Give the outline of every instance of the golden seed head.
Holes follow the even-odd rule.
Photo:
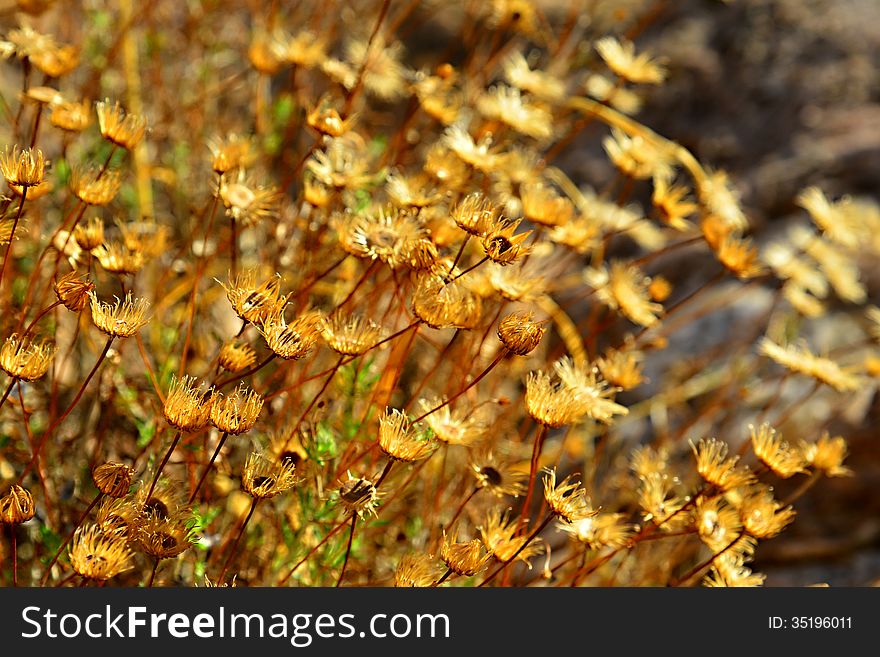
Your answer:
[[[124,301],[116,297],[113,305],[107,302],[99,301],[93,291],[89,293],[92,320],[96,327],[108,336],[125,338],[132,336],[151,320],[146,314],[150,304],[144,299],[140,298],[134,299],[131,293],[127,293]]]
[[[26,381],[34,381],[45,376],[55,354],[55,347],[47,342],[37,342],[25,336],[14,334],[6,339],[0,350],[0,369],[15,379]]]
[[[348,513],[356,513],[362,518],[368,513],[376,515],[375,508],[378,503],[379,494],[373,482],[364,478],[355,478],[349,473],[348,480],[342,483],[338,490],[339,502]]]
[[[658,316],[664,311],[661,305],[650,300],[649,287],[652,279],[646,275],[635,265],[621,261],[613,261],[609,270],[604,267],[586,270],[584,274],[586,282],[596,290],[597,297],[605,304],[611,308],[618,311],[631,321],[645,327],[652,327],[659,321]]]
[[[695,522],[699,537],[713,552],[727,549],[737,552],[748,551],[754,540],[743,534],[742,525],[738,511],[720,497],[700,498],[696,505],[696,515]],[[743,539],[741,546],[729,547],[734,542],[739,543],[739,538]]]
[[[626,39],[619,39],[613,36],[608,36],[601,39],[595,44],[596,50],[612,71],[620,77],[629,82],[637,84],[661,84],[666,76],[666,69],[645,53],[636,54],[634,44]]]
[[[102,245],[104,241],[104,225],[102,219],[98,216],[93,216],[84,224],[80,223],[74,230],[73,235],[78,245],[85,251],[90,251]]]
[[[308,312],[288,323],[283,315],[283,311],[279,310],[266,318],[258,329],[273,353],[286,360],[295,360],[302,359],[310,353],[317,342],[322,315],[316,311]]]
[[[574,218],[575,208],[571,201],[558,195],[553,188],[540,182],[523,184],[521,188],[521,198],[525,217],[534,223],[550,227],[564,226]]]
[[[219,190],[219,197],[226,209],[226,215],[244,226],[254,226],[264,220],[272,218],[278,214],[281,196],[278,190],[274,186],[260,184],[254,179],[248,176],[244,169],[239,169],[235,179],[229,180],[225,175],[222,179]]]
[[[699,206],[688,198],[688,189],[683,186],[673,185],[669,176],[660,175],[653,178],[652,204],[657,210],[661,221],[675,230],[683,231],[688,229],[691,225],[686,219],[698,210]]]
[[[347,315],[335,313],[322,321],[322,334],[331,349],[342,355],[353,356],[361,355],[371,349],[382,339],[384,332],[381,327],[370,320],[358,315]]]
[[[0,171],[8,184],[21,187],[34,187],[40,185],[44,178],[46,165],[42,151],[37,148],[20,149],[17,145],[10,150],[8,145],[0,157]]]
[[[481,242],[487,258],[500,265],[508,265],[514,262],[521,256],[526,254],[530,249],[524,245],[525,240],[531,235],[533,231],[527,231],[523,233],[514,234],[521,221],[519,220],[514,221],[507,219],[501,219],[492,224],[482,238]]]
[[[507,349],[514,354],[522,356],[529,354],[540,344],[546,330],[542,323],[533,321],[533,312],[521,312],[508,315],[499,322],[497,333],[499,338]]]
[[[826,431],[816,442],[812,443],[801,442],[801,448],[805,460],[812,468],[828,477],[851,476],[854,471],[842,464],[847,455],[847,445],[845,440],[842,436],[831,437]]]
[[[242,487],[248,494],[257,499],[267,499],[278,495],[288,490],[297,483],[297,477],[295,473],[295,465],[290,461],[273,462],[263,454],[258,452],[253,452],[248,455],[241,478]]]
[[[393,204],[397,207],[408,209],[423,209],[438,204],[443,198],[443,194],[430,184],[430,180],[426,174],[422,173],[407,175],[394,171],[386,177],[386,192]]]
[[[306,121],[308,125],[321,134],[331,137],[338,137],[346,133],[352,127],[356,117],[353,116],[343,119],[335,108],[328,105],[327,99],[322,99],[316,106],[307,112]]]
[[[197,540],[195,529],[190,523],[192,518],[185,512],[175,513],[172,517],[166,517],[153,513],[146,514],[138,528],[135,541],[139,549],[155,559],[165,559],[177,557],[192,546]]]
[[[546,104],[523,95],[520,89],[502,84],[498,84],[481,94],[477,99],[476,105],[479,112],[488,119],[502,123],[520,134],[539,140],[546,140],[553,136],[553,117]]]
[[[387,408],[379,420],[379,445],[381,449],[390,459],[406,462],[414,462],[425,458],[431,454],[437,446],[433,441],[419,436],[405,413],[397,409]]]
[[[494,453],[482,450],[473,458],[470,464],[471,471],[477,481],[477,486],[488,491],[498,498],[506,496],[521,497],[526,491],[525,482],[528,478],[526,473],[515,469],[509,464],[499,462]]]
[[[84,309],[88,305],[90,300],[89,295],[95,288],[94,284],[87,275],[80,276],[76,271],[72,271],[53,281],[53,288],[58,299],[65,307],[74,312],[78,312]]]
[[[531,69],[527,60],[520,52],[514,52],[507,57],[503,63],[503,68],[505,77],[509,83],[518,88],[546,101],[553,102],[561,101],[565,95],[565,84],[558,78],[543,71]]]
[[[251,140],[247,137],[233,133],[224,138],[215,137],[208,140],[208,144],[212,157],[211,161],[212,169],[215,173],[224,174],[231,170],[249,167],[255,157]]]
[[[447,536],[444,530],[440,553],[440,558],[453,573],[462,576],[472,576],[481,572],[487,565],[492,556],[486,549],[481,540],[475,539],[468,542],[457,542],[455,535]]]
[[[140,143],[144,136],[147,126],[146,119],[142,116],[126,113],[117,101],[111,107],[109,99],[96,104],[100,131],[103,137],[112,143],[127,150],[131,150]]]
[[[421,410],[425,413],[429,413],[424,419],[435,435],[438,440],[450,445],[470,445],[485,438],[488,430],[488,425],[476,408],[469,411],[459,409],[453,410],[450,403],[437,410],[432,410],[441,406],[446,400],[438,398],[431,399],[421,399],[419,402]]]
[[[214,389],[203,390],[201,384],[197,385],[195,377],[184,376],[179,379],[173,375],[164,404],[163,411],[165,419],[173,426],[181,431],[190,432],[198,431],[209,425],[211,414],[211,404],[214,398]]]
[[[23,487],[14,483],[0,499],[0,522],[11,525],[24,523],[32,519],[35,514],[35,506],[33,498],[29,491]]]
[[[525,546],[528,536],[524,535],[518,536],[520,526],[519,519],[514,517],[509,510],[503,512],[497,509],[491,509],[487,514],[484,522],[478,527],[483,543],[490,553],[498,560],[502,562],[507,562],[514,558],[523,562],[531,569],[530,559],[542,553],[543,549],[541,542],[533,541]]]
[[[642,353],[629,350],[621,350],[611,349],[596,361],[596,365],[604,378],[612,385],[624,390],[630,390],[641,384],[644,380],[642,369]]]
[[[72,539],[68,550],[71,566],[76,573],[82,577],[89,580],[106,581],[133,568],[132,559],[134,555],[128,547],[126,539],[122,533],[106,533],[97,525],[89,525],[77,529]]]
[[[429,587],[441,577],[442,573],[434,556],[422,554],[406,554],[401,559],[395,571],[395,587],[404,588],[414,588]]]
[[[754,474],[745,466],[737,467],[738,456],[727,458],[729,448],[726,443],[711,438],[707,440],[702,438],[696,445],[691,444],[696,459],[698,472],[705,481],[724,491],[730,490],[751,484],[756,480]]]
[[[379,208],[377,212],[353,217],[344,217],[340,233],[341,245],[346,251],[359,258],[382,261],[394,270],[414,259],[419,260],[415,251],[424,239],[428,238],[428,234],[415,215],[392,208]]]
[[[259,73],[272,76],[279,71],[285,62],[287,46],[281,34],[269,34],[264,31],[256,31],[253,36],[249,46],[247,55],[250,62]]]
[[[784,507],[776,501],[769,487],[761,486],[755,486],[749,488],[744,498],[738,506],[740,516],[744,529],[753,537],[759,539],[767,539],[778,535],[794,519],[795,511],[791,506]]]
[[[714,559],[714,565],[709,574],[704,580],[703,585],[709,587],[755,587],[762,586],[766,577],[764,574],[752,572],[749,568],[745,566],[746,559],[744,555],[725,552]]]
[[[54,104],[49,118],[52,125],[67,132],[79,133],[86,129],[91,123],[92,118],[91,107],[91,103],[87,100],[83,100],[82,102],[64,101]]]
[[[102,173],[101,169],[92,167],[88,168],[76,167],[71,174],[70,181],[70,186],[74,195],[85,204],[93,206],[104,206],[110,203],[115,197],[121,185],[121,177],[119,172],[115,170],[107,170]]]
[[[145,257],[143,251],[130,249],[126,244],[114,241],[105,244],[101,244],[93,249],[93,254],[103,269],[110,273],[122,275],[127,274],[133,275],[140,271],[145,263]]]
[[[617,513],[598,513],[594,516],[579,519],[572,523],[560,523],[558,528],[569,534],[576,540],[591,549],[614,548],[620,548],[627,545],[634,530],[632,525],[621,522],[626,515]]]
[[[214,392],[212,396],[210,415],[212,423],[221,431],[235,435],[241,434],[250,430],[256,422],[263,407],[264,401],[259,394],[240,383],[234,392],[228,395],[224,395],[219,392]]]
[[[424,274],[419,277],[412,299],[412,308],[417,317],[433,328],[453,328],[472,329],[479,325],[482,315],[482,303],[479,297],[459,281],[446,282],[442,276],[433,274]]]
[[[69,45],[65,45],[41,50],[32,54],[30,60],[34,67],[50,78],[59,78],[72,72],[79,65],[79,51],[75,46]]]
[[[598,513],[592,506],[585,490],[576,482],[571,481],[571,476],[566,477],[557,486],[555,469],[549,469],[543,479],[544,495],[551,511],[562,520],[572,523],[584,518],[591,517]]]
[[[452,208],[451,217],[457,226],[470,235],[482,237],[495,222],[498,215],[498,211],[488,198],[477,192],[467,195]]]
[[[129,498],[118,498],[106,497],[101,502],[96,513],[95,522],[104,534],[118,533],[125,536],[131,536],[136,530],[137,525],[141,517],[141,509]]]
[[[788,344],[783,346],[775,343],[767,337],[763,337],[758,344],[759,352],[792,371],[807,375],[832,387],[839,392],[851,392],[857,390],[861,383],[859,378],[843,369],[833,360],[814,355],[805,343]]]
[[[775,429],[765,422],[757,429],[751,425],[749,427],[751,435],[751,444],[757,458],[781,478],[788,478],[798,473],[806,472],[804,459],[801,451],[789,445]]]
[[[233,373],[237,373],[245,370],[256,362],[256,352],[247,344],[233,339],[224,343],[220,349],[219,358],[219,364],[226,370]]]
[[[234,311],[242,320],[256,324],[262,323],[267,317],[283,308],[288,298],[281,295],[280,290],[281,279],[279,275],[274,276],[257,285],[256,280],[257,270],[250,269],[239,273],[234,280],[230,280],[228,285],[221,284]]]
[[[117,498],[125,497],[129,492],[132,480],[136,472],[134,469],[124,464],[116,462],[107,462],[95,467],[92,471],[93,480],[96,486],[101,493],[110,497]]]
[[[141,516],[152,515],[168,519],[186,512],[187,508],[183,500],[183,489],[180,484],[162,479],[150,493],[151,480],[144,479],[141,483],[134,495],[133,504],[134,512],[129,519],[137,521]],[[124,515],[129,516],[128,511],[123,511]]]

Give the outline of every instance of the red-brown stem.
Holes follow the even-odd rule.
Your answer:
[[[475,487],[471,493],[464,499],[457,509],[455,513],[444,528],[444,532],[449,532],[453,524],[458,518],[467,504],[481,489],[480,487]]]
[[[435,582],[431,586],[432,588],[437,587],[449,578],[453,574],[453,570],[451,568],[447,568],[447,571]]]
[[[547,435],[548,429],[546,425],[540,424],[538,430],[534,443],[530,463],[530,471],[529,482],[526,496],[523,503],[521,515],[521,521],[525,521],[529,514],[529,510],[537,474],[538,466],[543,445]]]
[[[9,239],[5,251],[2,267],[0,267],[0,286],[2,286],[2,282],[8,262],[10,258],[11,248],[14,241],[14,234],[23,212],[24,205],[29,187],[25,186],[22,189],[22,193],[18,209],[13,224]]]
[[[317,544],[298,562],[290,570],[282,579],[278,581],[277,586],[281,586],[285,584],[297,569],[311,557],[322,546],[336,533],[348,524],[348,519],[346,519],[332,528],[325,537]]]
[[[253,499],[246,517],[241,525],[234,541],[229,550],[229,553],[217,581],[218,585],[222,584],[223,580],[236,552],[238,545],[251,518],[254,513],[260,498],[253,498]]]
[[[247,370],[225,380],[215,384],[218,389],[224,387],[229,384],[251,375],[255,373],[270,363],[277,355],[273,352],[258,364]]]
[[[373,271],[376,266],[378,261],[373,261],[365,270],[361,277],[343,301],[337,306],[335,310],[338,310],[344,307]]]
[[[152,495],[161,474],[173,453],[182,435],[182,431],[178,430],[175,435],[158,468],[155,473],[145,499],[149,500]]]
[[[39,312],[37,315],[23,331],[23,335],[27,336],[39,320],[41,319],[48,313],[62,303],[59,299]]]
[[[348,94],[346,98],[341,117],[346,118],[350,114],[357,96],[360,92],[363,86],[363,82],[364,74],[369,63],[371,53],[373,44],[391,4],[391,0],[384,0],[378,17],[367,43],[364,55],[364,60],[359,69],[355,85]]]
[[[330,372],[321,388],[304,410],[290,432],[293,435],[316,403],[326,390],[336,373],[343,363],[344,356],[340,356],[336,364]]]
[[[336,584],[337,588],[341,586],[345,575],[351,551],[356,525],[357,517],[357,513],[351,513],[351,525],[345,556],[340,574]]]
[[[374,486],[377,490],[379,487],[387,477],[391,470],[395,461],[391,459],[389,459],[379,477],[376,481]]]
[[[45,586],[53,567],[57,562],[66,546],[70,543],[75,533],[86,519],[91,511],[103,497],[103,493],[99,492],[80,517],[75,525],[58,549],[46,569],[40,582],[40,586]]]
[[[43,435],[34,451],[33,457],[22,473],[21,480],[28,473],[38,460],[42,449],[52,433],[72,411],[83,395],[88,385],[106,356],[115,337],[111,335],[108,339],[94,366],[87,376],[76,395],[71,403],[58,419],[53,422]]]
[[[231,233],[230,242],[231,256],[230,254],[231,262],[231,272],[232,280],[235,280],[237,276],[237,250],[238,246],[237,241],[237,225],[234,217],[230,217],[230,223]]]
[[[147,583],[145,588],[152,588],[158,568],[160,563],[160,559],[156,558]]]
[[[443,408],[463,395],[469,390],[475,386],[496,367],[507,354],[508,352],[506,348],[502,348],[494,360],[470,383],[460,391],[445,401],[434,408],[424,413],[414,420],[414,423],[422,420],[426,417]]]
[[[541,523],[528,537],[514,554],[510,557],[502,562],[503,563],[481,583],[478,587],[482,587],[486,585],[507,568],[507,567],[534,539],[542,532],[553,518],[553,513],[547,515]]]
[[[205,481],[212,468],[215,461],[228,437],[228,432],[224,431],[222,434],[217,446],[195,487],[190,496],[189,501],[190,505],[194,501],[198,493]]]
[[[670,587],[677,587],[687,583],[691,579],[710,566],[714,563],[716,559],[720,557],[736,545],[746,533],[742,532],[720,551],[714,554],[708,559],[694,567],[684,576],[673,580],[667,585]]]
[[[16,525],[13,523],[9,523],[9,528],[11,544],[12,566],[12,587],[17,587],[17,546]]]
[[[448,285],[457,280],[478,267],[490,259],[488,256],[484,256],[482,259],[477,262],[461,272],[451,279],[447,281],[444,285]]]
[[[0,400],[0,407],[2,407],[12,390],[15,384],[18,379],[12,376],[9,383]]]

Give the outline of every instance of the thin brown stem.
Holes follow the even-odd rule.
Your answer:
[[[180,439],[182,434],[181,430],[178,430],[175,435],[158,468],[155,473],[145,499],[150,499],[156,486],[160,476],[163,470],[173,453]]]
[[[145,588],[152,588],[154,583],[155,577],[160,563],[160,559],[156,558],[147,583]]]
[[[336,584],[337,588],[341,586],[345,575],[351,552],[356,525],[357,517],[358,519],[357,513],[351,513],[351,525],[345,556],[340,574]]]
[[[512,556],[502,562],[502,564],[485,579],[478,587],[483,587],[489,583],[505,570],[510,563],[515,560],[518,555],[545,529],[554,516],[552,513],[547,515],[538,527],[533,531]]]
[[[9,241],[6,246],[2,267],[0,267],[0,285],[1,287],[7,265],[10,258],[12,244],[14,243],[15,231],[22,215],[27,193],[29,188],[25,185],[22,189],[22,193],[17,212],[12,227],[9,238]]]
[[[548,433],[548,429],[546,425],[540,424],[538,430],[533,446],[530,462],[530,469],[529,482],[526,496],[523,503],[521,515],[521,521],[525,521],[528,516],[535,483],[537,476],[538,466],[543,445]]]
[[[453,516],[446,525],[444,529],[445,532],[449,532],[451,528],[454,523],[458,518],[466,506],[470,501],[481,489],[480,487],[475,487],[471,492],[461,503]]]
[[[190,505],[194,501],[212,468],[214,463],[222,448],[229,434],[225,430],[222,434],[217,446],[210,459],[201,476],[191,494],[189,500]]]
[[[246,517],[240,527],[235,539],[230,547],[228,555],[217,581],[218,585],[222,584],[223,580],[237,550],[239,543],[260,499],[255,497],[253,499]]]
[[[475,386],[499,364],[508,353],[507,349],[503,348],[492,362],[472,381],[463,389],[451,397],[434,408],[424,413],[415,419],[414,423],[421,421],[426,417],[443,408],[462,396],[469,390]]]
[[[51,561],[48,565],[40,582],[40,586],[45,586],[53,567],[59,559],[65,547],[69,544],[76,532],[86,519],[90,513],[102,498],[104,493],[99,492],[85,510],[71,531],[67,536],[54,555]]]

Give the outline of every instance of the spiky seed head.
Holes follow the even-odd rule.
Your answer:
[[[204,428],[209,424],[211,415],[211,405],[214,398],[213,388],[206,390],[202,388],[201,384],[196,384],[196,377],[184,376],[180,379],[173,375],[163,408],[164,417],[170,424],[181,431],[188,432],[198,431]]]
[[[10,150],[8,145],[0,158],[0,171],[8,184],[21,187],[34,187],[40,185],[44,178],[46,165],[42,151],[37,148],[20,149],[17,145]]]
[[[121,498],[126,496],[129,492],[133,478],[136,472],[133,468],[122,463],[110,461],[96,466],[92,471],[93,480],[99,491],[103,494],[113,498]]]
[[[278,495],[288,490],[297,483],[297,477],[295,473],[295,465],[289,460],[278,462],[274,462],[261,452],[251,452],[247,458],[241,479],[243,489],[252,497],[258,499],[267,499]]]
[[[543,324],[533,321],[533,313],[529,312],[511,313],[500,321],[497,332],[499,338],[507,349],[514,354],[522,356],[529,354],[540,344],[546,330]]]
[[[128,547],[126,537],[121,532],[105,533],[98,524],[77,528],[68,550],[71,566],[76,573],[87,580],[106,581],[133,568],[132,560],[134,555]]]
[[[116,297],[113,305],[107,302],[99,301],[93,291],[89,293],[92,320],[96,327],[108,336],[125,338],[132,336],[150,321],[147,313],[150,303],[142,298],[133,298],[131,292],[127,293],[124,301]]]
[[[234,435],[245,433],[253,427],[263,407],[264,401],[259,394],[240,383],[234,392],[228,396],[216,391],[212,396],[210,415],[213,423],[219,430]]]
[[[7,338],[0,349],[0,368],[10,376],[16,379],[26,381],[34,381],[45,376],[55,354],[55,347],[47,342],[37,342],[25,336],[14,334]]]
[[[32,519],[35,514],[35,506],[33,498],[30,492],[23,487],[14,483],[0,499],[0,522],[11,525],[15,525],[24,523]]]
[[[53,283],[53,288],[57,298],[66,308],[74,312],[79,312],[85,308],[89,303],[90,299],[89,295],[94,289],[94,284],[87,275],[80,275],[76,271],[72,271],[56,279]]]

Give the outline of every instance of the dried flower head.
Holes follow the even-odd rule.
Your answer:
[[[288,460],[279,462],[274,462],[261,452],[252,452],[247,457],[241,479],[243,489],[255,499],[266,499],[274,497],[288,490],[297,483],[297,477],[295,473],[295,465]]]
[[[762,274],[764,270],[763,266],[759,261],[757,248],[753,246],[750,240],[741,238],[734,235],[727,235],[717,247],[716,252],[719,262],[727,269],[741,279],[753,278]]]
[[[210,412],[211,422],[221,431],[235,435],[245,433],[253,427],[263,407],[264,401],[262,397],[254,391],[247,388],[243,382],[229,395],[218,392],[212,394],[210,405]]]
[[[616,129],[612,129],[611,135],[603,139],[603,145],[608,156],[614,165],[625,175],[633,179],[642,180],[660,177],[671,177],[671,166],[668,154],[656,146],[654,142],[640,136],[630,136]]]
[[[395,587],[404,588],[429,587],[441,577],[442,573],[434,556],[422,554],[406,554],[401,559],[395,571],[394,582]]]
[[[91,252],[99,262],[102,268],[111,273],[121,275],[125,274],[134,275],[142,269],[146,261],[145,254],[139,250],[132,250],[125,243],[113,241],[109,243],[101,244]]]
[[[226,292],[227,298],[236,314],[243,320],[255,324],[260,324],[271,314],[276,312],[286,304],[287,297],[281,295],[280,290],[281,279],[279,274],[267,279],[258,285],[257,280],[257,270],[249,269],[238,274],[234,280],[230,280],[228,285],[220,283]]]
[[[34,381],[44,376],[48,370],[56,350],[54,346],[46,342],[37,342],[27,337],[12,333],[4,342],[0,350],[0,369],[14,379],[26,381]]]
[[[226,370],[233,373],[237,373],[245,370],[256,362],[256,352],[247,343],[241,343],[235,338],[224,343],[221,348],[219,354],[219,364]]]
[[[65,307],[74,312],[78,312],[85,308],[89,303],[89,295],[94,289],[94,284],[87,275],[79,275],[76,271],[72,271],[56,279],[53,283],[53,288],[58,299]]]
[[[133,536],[142,516],[141,510],[131,498],[119,498],[105,497],[98,507],[94,521],[104,534],[117,534],[128,537]]]
[[[575,209],[571,201],[557,194],[553,188],[540,182],[523,184],[520,191],[524,216],[531,222],[545,226],[552,227],[564,226],[571,221],[575,213]]]
[[[481,242],[487,258],[500,265],[509,265],[528,252],[528,247],[523,244],[533,231],[527,231],[523,233],[514,234],[521,221],[519,220],[514,221],[507,219],[500,219],[490,226],[482,238]]]
[[[104,243],[104,227],[103,220],[97,216],[92,216],[85,224],[81,223],[77,225],[73,232],[73,236],[80,248],[86,251],[91,251]]]
[[[190,432],[198,431],[206,427],[210,423],[211,405],[214,398],[213,393],[213,388],[206,390],[202,388],[201,384],[196,384],[196,377],[185,376],[179,378],[172,376],[163,409],[164,418],[173,426],[181,431]]]
[[[636,54],[634,44],[626,39],[619,39],[610,35],[599,40],[595,46],[599,54],[611,70],[617,75],[627,81],[636,84],[661,84],[665,79],[667,73],[665,68],[645,53]]]
[[[397,409],[387,408],[379,420],[379,434],[378,443],[381,449],[390,459],[406,462],[414,462],[427,457],[436,449],[437,445],[431,440],[420,436],[405,413]]]
[[[218,174],[224,174],[235,169],[246,168],[253,163],[255,156],[250,138],[235,133],[231,133],[224,137],[214,137],[208,140],[208,146],[211,153],[211,166],[213,171]]]
[[[812,443],[802,442],[801,447],[806,463],[815,470],[828,477],[851,476],[853,473],[851,469],[842,464],[847,455],[847,445],[845,439],[840,436],[831,437],[826,431],[817,441]]]
[[[805,472],[805,462],[802,453],[797,449],[789,445],[775,429],[765,422],[757,430],[753,425],[749,425],[752,448],[760,461],[781,478],[789,478],[795,474]]]
[[[755,573],[745,566],[746,559],[744,555],[726,552],[714,559],[710,574],[704,579],[704,585],[708,587],[757,587],[763,584],[766,576],[760,573]]]
[[[30,520],[34,517],[36,511],[33,498],[29,491],[23,487],[14,483],[0,499],[0,522],[10,525],[15,525],[24,523]]]
[[[479,297],[472,292],[460,281],[447,282],[442,276],[433,274],[423,274],[418,279],[415,291],[412,296],[412,309],[418,318],[433,328],[454,328],[471,329],[479,324],[482,314],[482,304]]]
[[[226,209],[226,214],[238,223],[244,226],[254,226],[265,220],[275,217],[278,213],[281,196],[275,187],[258,183],[254,178],[249,176],[244,169],[239,169],[235,178],[231,180],[224,176],[219,187],[219,197]]]
[[[96,107],[100,131],[103,137],[112,143],[127,150],[133,150],[143,138],[147,127],[146,118],[133,114],[127,114],[117,102],[110,106],[109,98],[104,101],[96,103]]]
[[[722,490],[729,490],[750,484],[755,481],[755,475],[746,467],[737,467],[738,457],[727,458],[729,448],[726,443],[710,438],[709,440],[701,439],[696,445],[692,445],[697,463],[697,470],[704,480]]]
[[[490,200],[478,192],[467,195],[451,209],[451,216],[457,226],[470,235],[482,237],[494,223],[498,215],[497,210]]]
[[[98,465],[92,470],[92,477],[95,485],[101,493],[113,498],[121,498],[126,496],[129,492],[133,478],[136,473],[133,467],[117,462],[111,461]]]
[[[526,382],[525,404],[528,414],[539,423],[548,427],[555,428],[580,421],[587,412],[584,403],[556,377],[544,371],[529,372]]]
[[[338,313],[334,313],[322,321],[321,329],[324,339],[333,350],[342,355],[355,356],[365,353],[371,349],[382,339],[384,332],[382,328],[370,320],[359,315]]]
[[[353,217],[344,217],[340,232],[340,240],[343,248],[356,257],[373,260],[379,260],[394,269],[411,262],[415,250],[423,239],[427,238],[428,234],[415,215],[392,208],[379,208],[378,211]]]
[[[489,427],[478,409],[471,409],[467,411],[460,409],[453,409],[444,399],[436,398],[422,399],[418,403],[423,413],[427,413],[424,420],[432,430],[438,440],[449,445],[470,445],[485,438]]]
[[[106,533],[97,525],[89,525],[77,529],[73,537],[68,552],[71,566],[76,573],[87,580],[105,581],[130,570],[135,566],[132,562],[133,554],[127,545],[126,537],[119,533]]]
[[[634,530],[633,526],[621,521],[625,518],[625,514],[615,513],[598,513],[593,516],[579,519],[570,524],[566,523],[559,523],[559,529],[569,534],[578,541],[591,549],[600,549],[605,547],[614,548],[619,548],[627,545]]]
[[[585,490],[576,482],[571,481],[572,477],[568,476],[556,485],[556,469],[548,469],[543,479],[544,495],[552,513],[567,523],[572,523],[595,515],[599,512],[594,510]]]
[[[604,267],[587,269],[584,274],[586,282],[596,289],[596,295],[600,300],[611,308],[620,312],[634,323],[647,327],[655,325],[658,321],[658,317],[663,311],[663,307],[659,304],[650,301],[649,287],[651,279],[643,274],[637,266],[623,261],[615,261],[611,263],[610,271]]]
[[[748,534],[758,539],[767,539],[777,535],[794,519],[795,512],[791,506],[785,507],[775,500],[770,488],[762,486],[756,486],[750,488],[738,507],[743,526]]]
[[[510,84],[543,100],[555,103],[561,101],[565,94],[565,83],[555,76],[546,72],[531,68],[525,57],[520,52],[514,52],[505,59],[503,63],[504,76]]]
[[[183,499],[183,488],[179,483],[166,480],[161,480],[151,492],[151,483],[145,479],[141,483],[134,495],[133,504],[138,515],[154,515],[164,518],[171,518],[186,512],[187,507]]]
[[[93,291],[89,293],[92,318],[93,322],[98,329],[110,336],[123,338],[132,336],[151,320],[146,315],[150,303],[144,299],[140,298],[134,299],[131,293],[127,293],[124,302],[115,296],[116,301],[113,305],[99,300]]]
[[[87,99],[81,102],[69,101],[64,101],[54,104],[49,119],[52,125],[66,132],[79,133],[86,129],[91,123],[92,117],[91,108],[91,104]]]
[[[157,560],[173,558],[178,556],[191,547],[197,540],[196,530],[192,523],[192,517],[187,512],[179,512],[170,517],[166,517],[153,513],[146,514],[138,527],[136,538],[136,545],[141,551]]]
[[[115,170],[104,170],[92,167],[88,168],[74,167],[70,177],[70,186],[74,195],[85,204],[92,206],[104,206],[109,204],[115,197],[121,185],[121,177],[119,172]]]
[[[686,219],[698,210],[699,206],[688,198],[688,191],[686,187],[672,184],[669,176],[654,176],[653,183],[652,202],[658,213],[659,217],[663,223],[678,231],[686,231],[692,226]]]
[[[479,539],[458,543],[455,534],[448,537],[444,530],[440,553],[440,558],[445,563],[449,570],[458,575],[468,577],[480,573],[487,565],[492,556]]]
[[[521,134],[540,140],[549,139],[553,134],[553,116],[545,105],[523,96],[519,88],[498,84],[477,98],[477,108],[482,115],[489,119],[506,125]]]
[[[533,312],[521,312],[507,315],[499,323],[497,331],[498,336],[504,345],[511,353],[522,356],[529,354],[540,344],[546,330],[543,323],[533,321]]]
[[[736,509],[729,505],[720,497],[698,499],[696,506],[696,526],[700,539],[713,551],[729,550],[742,553],[754,545],[744,533],[739,514]],[[739,550],[735,545],[741,543]]]
[[[564,388],[581,404],[583,414],[601,422],[610,423],[615,415],[628,415],[628,409],[612,400],[613,396],[618,390],[610,387],[599,375],[598,368],[576,364],[571,357],[563,357],[553,363],[553,367]]]
[[[10,150],[8,145],[0,157],[0,171],[8,184],[21,187],[34,187],[40,185],[44,178],[46,165],[42,151],[37,148],[20,149],[17,145]]]
[[[379,493],[374,483],[368,479],[354,477],[348,472],[348,480],[342,483],[338,490],[339,502],[347,512],[356,514],[362,518],[367,514],[376,515],[375,508],[378,503]]]
[[[846,248],[856,248],[863,239],[864,231],[864,226],[860,224],[857,213],[852,212],[853,200],[849,197],[844,197],[836,201],[830,201],[818,187],[808,187],[799,194],[796,200],[799,205],[808,211],[811,218],[818,228],[832,241]]]
[[[258,330],[274,354],[286,360],[295,360],[302,359],[310,353],[317,341],[320,331],[320,324],[323,318],[321,314],[315,311],[305,313],[288,324],[281,308],[264,319]]]
[[[476,528],[480,531],[483,543],[488,550],[498,561],[507,562],[515,558],[523,562],[531,569],[530,559],[542,553],[543,547],[539,541],[533,541],[526,545],[528,539],[526,535],[517,536],[520,528],[519,519],[514,517],[509,511],[502,512],[497,509],[492,509],[487,514],[484,523]]]
[[[604,378],[612,385],[622,390],[629,390],[638,386],[644,381],[642,360],[643,356],[641,352],[628,349],[611,349],[596,361],[596,366]]]
[[[814,355],[804,343],[791,344],[783,346],[777,344],[767,337],[763,337],[758,343],[759,351],[781,365],[794,372],[802,373],[830,386],[839,392],[850,392],[858,389],[860,385],[859,378],[841,368],[837,363],[829,359]]]

